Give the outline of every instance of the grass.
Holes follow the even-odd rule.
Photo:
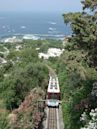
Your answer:
[[[3,114],[5,114],[7,111],[4,104],[3,99],[0,99],[0,115]]]
[[[0,45],[0,52],[5,52],[6,50],[5,51],[4,46]]]

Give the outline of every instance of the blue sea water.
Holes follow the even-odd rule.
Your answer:
[[[17,35],[23,35],[30,34],[34,35],[38,37],[49,37],[62,38],[67,35],[69,35],[71,34],[71,30],[69,26],[67,26],[64,24],[64,20],[62,14],[54,13],[30,13],[32,12],[26,13],[28,12],[24,13],[25,12],[21,13],[11,12],[7,12],[5,13],[0,13],[0,38],[8,36]]]

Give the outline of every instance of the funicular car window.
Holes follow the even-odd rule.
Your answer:
[[[51,99],[57,99],[57,94],[53,93],[51,95]]]

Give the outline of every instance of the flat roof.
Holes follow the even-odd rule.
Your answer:
[[[58,77],[54,77],[50,76],[48,87],[48,91],[47,92],[55,93],[59,93],[60,91],[59,84]]]

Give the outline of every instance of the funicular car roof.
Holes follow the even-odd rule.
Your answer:
[[[59,82],[58,81],[58,77],[54,77],[50,76],[48,87],[48,91],[46,92],[51,93],[60,93]]]

